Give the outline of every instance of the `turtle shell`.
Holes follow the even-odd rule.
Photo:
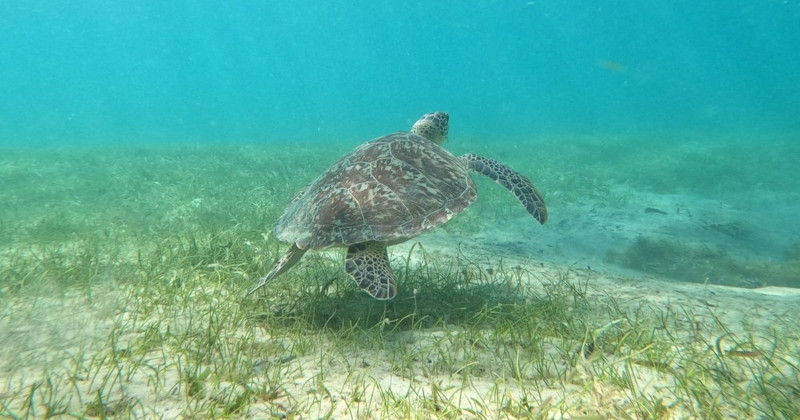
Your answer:
[[[280,240],[295,244],[302,249],[317,249],[335,246],[345,246],[368,241],[401,242],[441,225],[471,205],[476,200],[476,189],[465,162],[426,138],[412,133],[398,132],[368,142],[358,147],[337,162],[297,194],[275,225],[275,234]]]

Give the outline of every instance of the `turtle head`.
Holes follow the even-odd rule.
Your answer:
[[[439,145],[441,145],[447,140],[449,124],[449,115],[445,112],[432,112],[424,115],[412,126],[411,133],[422,136]]]

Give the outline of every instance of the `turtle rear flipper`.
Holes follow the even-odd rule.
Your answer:
[[[492,159],[473,154],[467,154],[460,157],[467,163],[469,169],[486,176],[498,183],[514,194],[532,216],[543,225],[547,219],[547,210],[543,199],[541,195],[536,189],[528,178],[499,162]]]
[[[389,263],[387,250],[384,243],[372,241],[349,245],[345,265],[346,271],[362,289],[378,300],[386,300],[394,298],[397,291],[397,286]]]
[[[297,263],[307,250],[305,249],[301,249],[293,244],[291,248],[282,256],[276,261],[274,267],[264,276],[260,279],[256,286],[251,289],[245,296],[246,297],[254,293],[269,281],[286,271]]]

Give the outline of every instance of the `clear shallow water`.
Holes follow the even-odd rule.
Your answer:
[[[594,2],[520,1],[374,2],[357,5],[326,1],[157,2],[33,1],[0,4],[0,379],[0,417],[39,418],[58,411],[84,417],[290,417],[393,415],[400,404],[435,417],[457,412],[474,416],[476,402],[489,418],[547,412],[555,416],[798,418],[796,291],[800,281],[798,135],[800,4],[796,1],[669,2],[664,4],[623,1],[600,7]],[[493,156],[532,178],[547,199],[551,221],[539,227],[506,191],[482,179],[478,203],[442,228],[391,250],[397,271],[410,253],[432,252],[436,265],[403,279],[400,297],[390,302],[371,301],[342,272],[341,254],[309,255],[294,271],[270,285],[267,301],[240,301],[243,294],[286,247],[269,235],[270,227],[295,192],[357,143],[394,130],[407,129],[422,113],[436,109],[452,113],[450,150]],[[465,407],[440,410],[437,387]],[[601,335],[592,358],[585,356],[588,332]],[[516,277],[513,294],[502,291]],[[284,301],[297,309],[283,314]]]
[[[408,126],[422,113],[439,108],[453,113],[453,135],[500,138],[559,133],[767,133],[792,134],[800,129],[796,113],[800,100],[800,57],[795,50],[800,41],[800,1],[673,2],[658,4],[624,1],[598,6],[596,2],[516,1],[377,2],[353,4],[326,1],[274,2],[249,1],[233,2],[78,2],[33,0],[0,6],[0,145],[44,144],[239,141],[325,141],[369,137]]]
[[[800,126],[795,112],[800,104],[800,57],[793,51],[800,40],[800,2],[727,2],[724,6],[681,2],[657,6],[625,1],[602,7],[590,2],[378,2],[359,6],[329,2],[138,2],[125,5],[102,2],[32,2],[5,6],[0,20],[0,147],[41,146],[41,154],[3,160],[4,202],[17,204],[4,210],[6,237],[25,237],[27,231],[72,231],[47,222],[62,220],[65,208],[84,215],[86,202],[110,203],[106,197],[134,188],[107,184],[113,177],[157,185],[191,183],[191,196],[148,198],[142,226],[152,226],[169,207],[206,199],[217,189],[259,190],[276,208],[346,150],[369,138],[409,127],[424,112],[437,109],[451,112],[451,151],[478,152],[504,161],[533,178],[553,208],[548,240],[556,251],[551,258],[608,260],[607,248],[620,251],[639,236],[710,247],[742,258],[771,262],[794,261],[798,240],[792,215],[797,205],[794,159]],[[152,160],[117,160],[131,147],[184,143],[256,144],[266,148],[258,161],[247,161],[234,182],[230,171],[211,176],[222,163],[210,156],[195,165],[174,163],[174,178],[152,175]],[[630,216],[658,201],[671,213],[690,205],[707,216],[686,228],[678,219],[664,225]],[[514,217],[516,203],[499,199],[505,192],[482,192],[484,207],[472,221]],[[576,225],[563,224],[576,219],[593,226],[624,224],[629,232],[610,243],[602,231],[580,229],[584,237],[567,239]],[[102,163],[78,154],[50,155],[50,148],[87,145],[104,147]],[[266,145],[303,142],[296,156],[275,157]],[[314,152],[327,160],[296,166],[323,144],[336,152]],[[81,175],[95,171],[111,173],[95,181]],[[187,180],[183,170],[210,176]],[[233,147],[228,165],[241,158]],[[38,193],[27,191],[27,185],[39,185]],[[89,230],[110,223],[89,223]],[[218,210],[227,216],[240,210]],[[601,248],[588,244],[606,241]]]
[[[106,202],[112,177],[156,185],[192,183],[192,196],[150,198],[142,226],[151,226],[169,206],[208,198],[218,189],[266,187],[269,203],[279,209],[295,191],[351,147],[370,138],[409,127],[424,112],[437,109],[451,112],[451,151],[474,152],[496,157],[533,178],[553,208],[549,233],[555,257],[608,259],[606,247],[586,246],[607,237],[600,231],[582,229],[583,239],[569,238],[568,218],[595,226],[610,226],[625,217],[626,234],[608,248],[619,251],[640,236],[652,239],[661,234],[758,261],[794,261],[798,240],[792,211],[797,205],[794,159],[800,126],[796,113],[800,99],[800,2],[727,2],[724,6],[679,2],[659,6],[622,1],[609,6],[585,2],[374,2],[364,6],[326,2],[137,2],[131,3],[34,1],[4,6],[0,18],[0,146],[42,146],[41,155],[4,160],[5,202],[19,204],[4,211],[9,239],[33,231],[71,231],[46,222],[62,220],[64,208],[83,215],[85,202]],[[195,164],[174,164],[174,177],[152,175],[151,161],[118,161],[131,146],[209,143],[279,145],[300,141],[305,147],[281,158],[268,150],[239,170],[240,178],[214,169],[238,160],[234,147],[228,161],[202,160]],[[627,217],[659,201],[670,213],[690,205],[707,216],[686,226]],[[515,217],[515,202],[503,201],[490,191],[480,219]],[[104,146],[104,163],[69,154],[48,156],[50,148],[86,145]],[[28,184],[47,192],[48,181],[59,185],[50,200],[65,203],[80,194],[82,201],[50,210],[42,196],[26,193]],[[330,152],[308,166],[311,149],[324,145]],[[96,170],[111,174],[96,180],[81,176]],[[188,181],[180,170],[209,175]],[[602,208],[614,208],[624,214],[603,213]],[[90,223],[90,229],[111,222]]]

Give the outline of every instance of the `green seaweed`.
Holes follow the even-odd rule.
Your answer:
[[[464,418],[726,418],[800,418],[795,320],[782,319],[765,332],[749,325],[727,325],[711,310],[699,314],[682,307],[622,301],[611,292],[589,287],[596,273],[487,255],[478,257],[454,245],[445,255],[424,248],[425,240],[393,248],[392,261],[399,284],[399,295],[388,303],[370,299],[343,273],[341,252],[309,253],[297,267],[269,285],[256,298],[242,299],[245,292],[286,247],[271,235],[271,226],[293,194],[346,150],[346,146],[175,145],[108,149],[2,150],[0,165],[0,316],[0,418],[76,417],[299,418]],[[461,144],[456,147],[498,158],[531,177],[556,207],[593,199],[600,206],[619,206],[629,198],[612,194],[614,182],[630,180],[641,187],[666,192],[682,188],[710,191],[682,171],[687,164],[635,144],[616,141],[579,143],[537,142],[534,163],[518,150],[534,150],[533,146],[506,150],[495,145]],[[774,264],[741,262],[717,251],[643,239],[610,259],[638,270],[701,281],[733,279],[744,286],[752,279],[797,286],[800,246],[787,250],[786,261]],[[480,229],[482,221],[521,214],[512,196],[488,183],[475,207],[444,227],[461,236]],[[719,174],[739,173],[727,166],[741,164],[741,155],[731,154],[711,169]],[[674,386],[656,390],[640,377],[643,373],[669,379]],[[761,174],[778,188],[791,188],[794,181]],[[749,179],[728,181],[727,189],[753,180]],[[654,167],[641,159],[660,155]],[[765,160],[782,156],[771,150]],[[700,329],[698,319],[712,319]]]

